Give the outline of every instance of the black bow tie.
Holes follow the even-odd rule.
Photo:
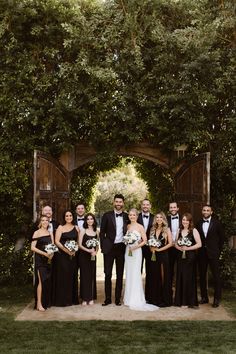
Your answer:
[[[173,216],[175,217],[171,217],[171,220],[178,219],[178,216]]]
[[[79,218],[76,220],[81,221],[81,220],[84,221],[84,218]]]
[[[116,217],[122,217],[123,216],[122,213],[116,213],[116,215],[115,213]]]
[[[209,223],[209,220],[203,220],[203,223],[206,223],[204,222]]]
[[[143,218],[148,218],[149,216],[148,215],[144,215],[143,213]]]
[[[52,223],[52,219],[51,221],[48,222],[51,223]]]

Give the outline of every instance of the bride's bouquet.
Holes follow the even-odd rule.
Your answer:
[[[149,247],[153,247],[160,248],[162,244],[161,240],[157,239],[155,236],[151,236],[147,242],[147,244]],[[154,250],[152,253],[151,261],[156,261],[156,255]]]
[[[125,242],[125,245],[131,245],[141,240],[141,238],[140,234],[136,231],[135,230],[133,231],[126,231],[128,232],[124,235],[123,240],[124,244]],[[128,256],[132,256],[132,252],[130,248],[129,249]]]
[[[56,253],[54,252],[58,252],[58,248],[55,244],[49,243],[51,244],[47,244],[45,247],[45,251],[50,255]],[[50,264],[51,263],[51,259],[48,259],[48,263]]]
[[[86,241],[86,245],[88,249],[92,249],[93,247],[95,250],[98,245],[99,247],[99,242],[96,238],[92,238]],[[91,260],[93,261],[95,260],[95,256],[91,255]]]
[[[78,251],[78,243],[74,240],[67,240],[64,245],[64,247],[66,247],[70,252],[74,252]],[[72,259],[72,256],[69,257]]]
[[[181,236],[183,237],[177,240],[177,244],[181,247],[181,246],[185,246],[189,247],[193,244],[192,243],[188,237],[189,236]],[[182,252],[182,259],[185,259],[186,257],[186,252],[184,249]]]

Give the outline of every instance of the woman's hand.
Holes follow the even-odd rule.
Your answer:
[[[50,261],[53,257],[54,253],[48,254],[50,253],[46,253],[46,256]]]

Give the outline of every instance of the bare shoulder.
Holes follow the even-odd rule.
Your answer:
[[[36,230],[33,235],[32,238],[33,239],[38,239],[40,236],[39,230]]]

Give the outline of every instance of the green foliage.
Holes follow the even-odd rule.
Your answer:
[[[82,198],[92,204],[92,194],[98,171],[105,171],[117,165],[115,154],[116,148],[133,142],[146,141],[161,148],[167,153],[177,146],[187,144],[189,155],[210,149],[212,158],[211,198],[218,212],[229,217],[235,207],[236,165],[236,131],[235,36],[236,26],[234,1],[185,0],[181,1],[167,0],[129,0],[115,1],[73,0],[62,1],[54,0],[9,0],[0,2],[0,137],[0,166],[1,214],[0,219],[4,234],[14,240],[27,233],[32,213],[31,208],[32,192],[31,165],[34,148],[45,150],[56,156],[63,150],[84,139],[89,140],[99,152],[98,160],[76,171],[72,180],[72,203]],[[164,209],[172,192],[171,173],[146,161],[137,163],[141,176],[147,181],[154,207]],[[9,222],[9,216],[17,222]]]
[[[125,199],[125,210],[129,210],[132,208],[140,209],[140,203],[143,199],[147,197],[147,186],[137,175],[133,164],[126,159],[122,159],[119,168],[115,168],[108,172],[100,173],[99,179],[96,186],[95,202],[94,206],[96,214],[100,217],[106,211],[111,209],[113,204],[113,198],[115,194],[120,193],[124,195]]]

